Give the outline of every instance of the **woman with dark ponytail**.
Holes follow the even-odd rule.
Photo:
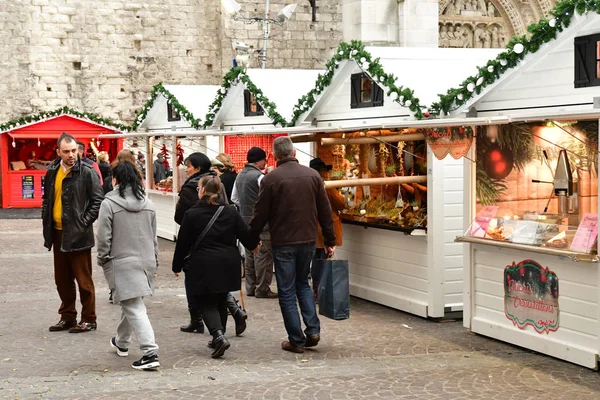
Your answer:
[[[115,164],[112,170],[114,190],[106,194],[105,199],[101,204],[97,232],[97,249],[98,263],[103,269],[108,284],[113,293],[113,303],[121,305],[121,319],[114,336],[110,339],[110,344],[116,351],[119,356],[126,356],[135,331],[143,357],[131,365],[136,369],[153,369],[159,367],[158,351],[153,330],[144,305],[143,297],[152,295],[154,291],[154,280],[158,265],[158,244],[156,230],[156,213],[152,202],[146,197],[139,172],[134,164],[128,161],[122,161]]]
[[[221,357],[230,346],[225,334],[227,315],[227,300],[228,292],[241,290],[241,259],[235,239],[239,239],[246,248],[253,249],[258,246],[258,238],[252,237],[248,227],[234,207],[223,204],[222,184],[217,176],[210,175],[200,178],[197,188],[199,201],[185,212],[177,240],[172,269],[177,277],[182,271],[186,255],[192,251],[189,268],[185,270],[187,294],[193,297],[208,329],[213,338],[208,344],[213,350],[211,357],[216,358]],[[209,226],[197,247],[193,247],[207,226]],[[212,225],[208,225],[216,214],[217,216]]]

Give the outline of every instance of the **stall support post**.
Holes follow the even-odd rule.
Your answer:
[[[179,175],[177,163],[177,148],[178,140],[177,136],[173,135],[172,138],[171,164],[173,173],[172,174],[173,183],[172,186],[172,192],[177,195],[179,186]]]
[[[465,244],[463,264],[463,326],[468,329],[471,329],[471,320],[473,311],[472,296],[472,285],[474,281],[474,270],[472,262],[473,249],[471,244]],[[476,202],[475,195],[475,185],[476,163],[465,159],[464,166],[463,200],[464,204],[463,225],[463,233],[468,230],[475,215],[475,206]],[[476,137],[474,137],[468,157],[472,160],[475,160],[476,154]]]
[[[598,271],[600,264],[597,263],[595,270],[596,270],[597,287],[600,287],[600,271]],[[600,354],[600,327],[596,333],[598,334],[597,339],[597,354]],[[600,154],[597,154],[598,160],[597,166],[598,168],[596,178],[600,180]],[[597,321],[600,321],[600,306],[597,309]],[[597,291],[597,299],[599,306],[600,304],[600,291]],[[598,134],[598,138],[600,141],[600,118],[598,121],[599,130]],[[598,206],[597,215],[600,215],[600,202],[598,200]],[[600,255],[600,243],[597,243],[597,251]],[[600,200],[600,185],[598,185],[598,199]],[[595,359],[598,360],[598,357]]]
[[[153,173],[152,169],[153,165],[153,150],[150,136],[145,137],[146,148],[145,169],[146,173],[145,180],[145,187],[147,190],[153,188]]]
[[[427,313],[429,317],[438,318],[444,317],[444,300],[445,294],[444,279],[444,177],[443,162],[434,157],[431,149],[427,146],[427,200],[428,214],[427,212],[428,226],[427,244],[428,252],[428,308]]]

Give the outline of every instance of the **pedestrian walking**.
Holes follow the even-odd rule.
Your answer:
[[[343,231],[341,219],[339,213],[346,208],[346,203],[344,197],[334,188],[330,188],[325,190],[332,209],[332,214],[334,229],[336,240],[336,246],[342,246]],[[316,251],[312,261],[311,272],[312,285],[315,301],[318,299],[318,286],[320,278],[320,274],[323,270],[324,262],[327,258],[322,230],[319,227],[316,245]],[[328,165],[319,158],[315,158],[310,161],[309,167],[318,172],[323,180],[327,180],[329,173],[332,169],[332,165]]]
[[[247,163],[243,170],[237,175],[232,193],[232,200],[238,207],[241,215],[245,222],[249,223],[252,218],[255,205],[258,199],[261,182],[265,175],[263,171],[266,166],[266,160],[267,156],[264,150],[258,147],[252,147],[247,154]],[[273,255],[271,245],[271,236],[267,225],[260,234],[261,248],[257,255],[247,248],[245,254],[245,266],[246,292],[248,296],[255,296],[259,298],[277,298],[277,294],[272,292],[270,288],[273,276]]]
[[[260,193],[250,225],[252,234],[258,237],[268,222],[271,234],[280,307],[288,337],[287,341],[282,342],[282,349],[301,354],[305,347],[312,347],[317,345],[320,339],[320,322],[317,315],[314,297],[308,282],[310,267],[315,251],[319,224],[323,231],[325,251],[329,257],[334,253],[336,241],[330,204],[320,175],[315,171],[298,163],[292,141],[289,137],[280,137],[274,140],[273,148],[278,167],[262,180]],[[303,332],[296,302],[298,302],[306,328]]]
[[[98,166],[100,170],[102,178],[102,184],[104,195],[113,189],[112,182],[112,172],[111,168],[109,164],[109,160],[108,153],[104,151],[98,152]]]
[[[145,161],[145,156],[144,154],[140,152],[137,157],[137,166],[143,177],[145,177],[146,168]]]
[[[201,178],[198,182],[198,202],[185,213],[179,233],[173,260],[172,270],[177,277],[184,268],[186,255],[191,254],[185,271],[187,294],[194,297],[195,303],[199,310],[210,333],[213,337],[209,345],[213,350],[211,357],[216,358],[221,357],[230,346],[225,336],[227,316],[227,300],[229,292],[239,290],[241,286],[240,257],[236,244],[237,238],[248,248],[255,248],[258,244],[258,234],[255,240],[250,234],[249,229],[237,211],[232,206],[226,205],[221,201],[222,185],[218,177],[209,175]]]
[[[77,141],[77,145],[79,156],[83,162],[91,166],[97,173],[100,179],[100,184],[103,185],[103,181],[102,174],[97,163],[91,159],[86,156],[85,151],[85,145],[83,142]]]
[[[179,193],[179,199],[177,204],[174,218],[176,223],[182,224],[186,211],[199,201],[198,196],[198,182],[205,177],[215,177],[217,173],[211,170],[211,162],[207,155],[200,152],[191,153],[184,161],[186,168],[186,173],[188,177],[184,183]],[[190,316],[190,324],[179,327],[182,332],[194,333],[204,333],[204,327],[202,317],[194,296],[189,295],[189,286],[190,282],[186,273],[184,282],[186,290],[186,294]],[[234,319],[236,327],[236,335],[240,335],[245,331],[247,315],[239,306],[236,299],[230,294],[227,298],[227,306],[229,311]],[[227,205],[228,203],[225,190],[221,184],[220,189],[219,197],[216,201],[221,205]],[[181,229],[178,235],[178,240],[182,237]],[[239,275],[241,275],[240,266],[238,266]]]
[[[78,157],[77,144],[73,136],[64,133],[58,138],[57,151],[58,158],[49,165],[45,178],[42,214],[44,245],[48,250],[53,249],[55,282],[61,302],[58,312],[61,316],[60,321],[48,329],[52,331],[68,330],[72,333],[88,332],[97,329],[95,306],[95,291],[92,274],[91,249],[94,245],[93,223],[97,219],[101,203],[104,197],[98,174]],[[76,295],[75,281],[79,289],[80,299],[82,304],[81,321],[77,324]]]
[[[229,203],[233,203],[231,198],[233,189],[237,175],[234,164],[231,158],[227,153],[221,153],[217,155],[216,160],[220,161],[222,164],[220,179],[225,189]]]
[[[143,354],[142,358],[131,365],[135,369],[151,369],[159,367],[158,350],[153,329],[148,317],[143,297],[153,295],[155,275],[158,267],[158,250],[156,212],[153,204],[146,196],[135,164],[126,161],[117,164],[112,170],[115,184],[114,190],[108,193],[101,205],[98,222],[97,239],[97,262],[103,269],[109,287],[113,293],[113,302],[121,305],[121,317],[115,336],[111,337],[110,344],[116,351],[119,356],[128,356],[128,350],[132,342],[134,332],[138,339],[140,348]]]

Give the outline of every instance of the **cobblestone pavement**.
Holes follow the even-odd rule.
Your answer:
[[[437,323],[357,299],[352,299],[352,317],[345,321],[333,321],[322,318],[322,340],[318,347],[301,355],[283,352],[279,344],[286,337],[277,300],[246,298],[249,327],[242,337],[230,337],[231,347],[222,359],[211,360],[206,344],[209,338],[207,334],[186,334],[179,332],[179,325],[186,321],[186,307],[182,281],[170,274],[170,262],[174,247],[173,243],[160,240],[161,271],[155,296],[145,300],[160,348],[161,369],[156,372],[134,371],[129,364],[141,356],[138,348],[130,348],[129,358],[117,357],[108,344],[117,324],[120,308],[108,302],[108,290],[100,268],[94,267],[97,297],[98,331],[83,334],[51,333],[47,327],[57,321],[59,301],[53,281],[52,255],[43,248],[39,220],[0,220],[0,399],[166,399],[189,398],[224,399],[600,399],[600,378],[596,372],[467,332],[459,321]]]

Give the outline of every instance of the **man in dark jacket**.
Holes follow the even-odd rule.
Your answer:
[[[100,205],[104,197],[98,174],[89,165],[84,163],[78,156],[76,140],[71,136],[63,133],[57,142],[57,153],[59,158],[49,165],[45,180],[42,214],[44,245],[50,251],[53,247],[55,282],[62,302],[59,312],[61,319],[57,324],[50,327],[50,331],[68,330],[73,333],[96,330],[95,292],[92,276],[91,249],[94,245],[93,223],[98,217]],[[74,281],[77,282],[82,305],[81,322],[77,325],[76,292]]]
[[[153,171],[154,183],[157,184],[166,178],[168,174],[168,171],[164,165],[163,166],[164,157],[162,153],[159,153],[156,160],[154,161],[153,166]]]
[[[260,183],[264,176],[262,171],[266,165],[266,160],[267,156],[264,150],[258,147],[252,147],[247,154],[247,159],[248,163],[236,178],[232,194],[232,201],[238,205],[240,213],[245,222],[249,223],[252,218],[255,205],[258,199]],[[265,228],[260,237],[262,244],[259,252],[255,255],[252,250],[245,249],[246,293],[250,296],[255,296],[258,298],[277,298],[277,294],[271,291],[270,286],[272,282],[273,270],[273,258],[271,246],[271,238],[268,228]]]
[[[252,233],[258,237],[268,222],[271,235],[280,306],[289,340],[282,343],[282,349],[302,354],[305,347],[315,347],[320,339],[320,322],[317,315],[313,294],[308,282],[311,261],[315,252],[319,224],[322,228],[325,250],[329,257],[334,253],[336,241],[330,204],[320,175],[315,171],[299,164],[295,156],[295,150],[289,137],[278,137],[273,144],[274,153],[277,161],[277,168],[262,180],[259,196],[250,225]],[[296,303],[296,297],[307,329],[303,333]]]

